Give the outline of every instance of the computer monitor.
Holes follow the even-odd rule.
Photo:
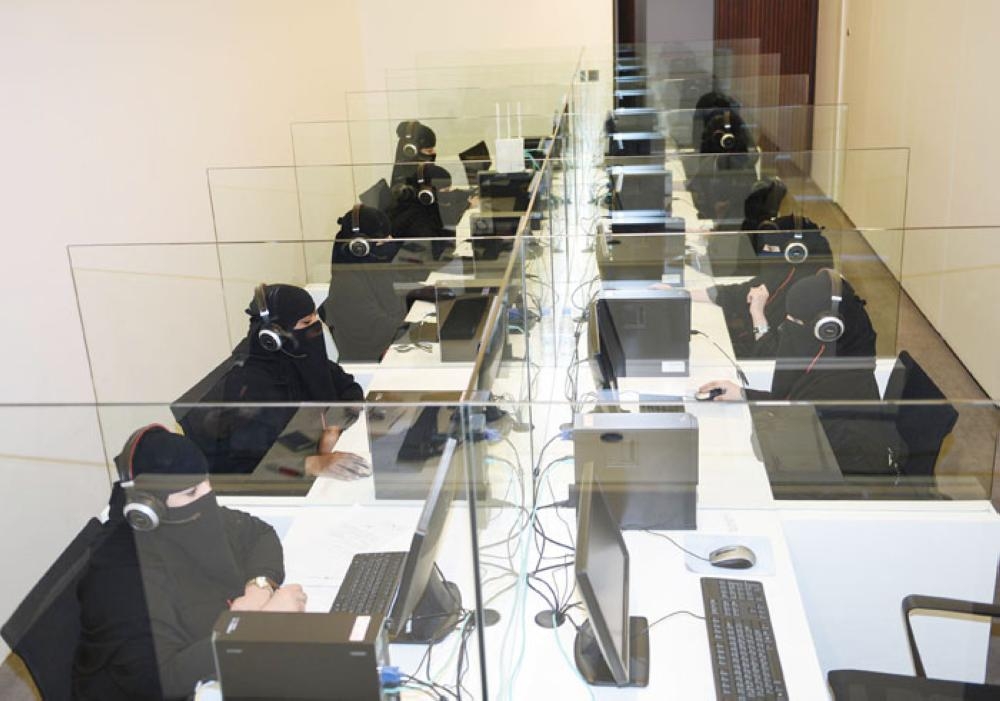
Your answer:
[[[609,112],[606,122],[606,132],[610,134],[620,132],[660,132],[658,111],[653,108],[621,108]]]
[[[685,257],[684,220],[662,217],[637,216],[603,221],[598,239],[596,255],[599,272],[603,287],[610,288],[639,281],[660,282],[679,287],[683,286]]]
[[[633,108],[646,107],[651,99],[651,94],[649,90],[645,88],[639,88],[635,89],[618,89],[614,90],[615,108]],[[638,71],[630,75],[641,75]]]
[[[649,289],[605,289],[598,293],[591,311],[591,323],[596,324],[599,347],[595,350],[602,355],[612,374],[605,384],[606,388],[617,388],[617,377],[637,377],[688,376],[689,362],[691,303],[690,293],[682,289],[653,290]]]
[[[371,390],[366,396],[366,420],[372,457],[374,492],[377,500],[424,500],[429,492],[448,438],[453,436],[458,420],[460,391]],[[489,490],[485,464],[473,463],[472,470],[477,482],[477,495],[484,499]],[[459,452],[459,461],[467,456],[468,450]],[[458,498],[466,498],[463,492]]]
[[[435,562],[451,506],[461,483],[461,477],[457,472],[458,461],[453,459],[458,441],[450,437],[446,442],[410,545],[398,590],[387,620],[387,628],[390,638],[397,643],[426,643],[442,641],[460,620],[462,606],[460,591],[454,583],[446,581]]]
[[[482,171],[477,174],[480,193],[480,210],[483,214],[519,212],[523,212],[527,210],[530,199],[531,184],[534,177],[534,171],[522,171],[511,173],[501,173],[494,171]]]
[[[389,185],[384,178],[380,178],[376,183],[359,195],[359,201],[366,206],[374,208],[386,213],[392,205],[392,197]]]
[[[619,162],[624,164],[645,163],[663,165],[665,154],[665,138],[661,133],[654,131],[620,131],[608,135],[608,146],[606,163],[615,164],[615,158],[626,158],[631,160]]]
[[[478,187],[479,172],[489,171],[492,166],[491,156],[488,148],[485,142],[481,140],[469,148],[459,153],[459,157],[465,169],[468,184],[472,187]]]
[[[577,535],[574,567],[577,585],[588,619],[577,631],[574,646],[574,659],[581,674],[588,684],[614,686],[647,686],[649,670],[649,640],[647,619],[629,616],[629,551],[609,510],[603,493],[591,470],[585,475],[581,486],[577,517]]]
[[[672,185],[672,172],[664,169],[662,165],[652,164],[637,164],[635,165],[613,165],[608,168],[609,183],[612,189],[611,210],[616,211],[643,212],[650,215],[671,213]]]

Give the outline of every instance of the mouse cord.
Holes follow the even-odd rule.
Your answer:
[[[646,626],[645,630],[635,633],[633,637],[638,637],[649,631],[652,628],[659,623],[672,617],[677,615],[684,614],[699,620],[705,620],[704,616],[695,613],[688,610],[677,610],[662,616]]]
[[[644,529],[646,533],[666,539],[678,549],[685,553],[702,561],[709,562],[709,558],[702,556],[683,547],[672,538],[662,533],[654,531],[648,529]]]

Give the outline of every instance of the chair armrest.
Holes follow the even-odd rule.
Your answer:
[[[915,670],[917,676],[927,678],[918,650],[910,621],[910,613],[915,610],[938,611],[990,617],[1000,617],[1000,604],[991,604],[939,597],[920,595],[908,595],[902,601],[902,609],[909,647]]]

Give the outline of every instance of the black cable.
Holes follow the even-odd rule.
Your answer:
[[[691,335],[699,335],[704,337],[715,346],[718,350],[733,366],[736,370],[738,377],[745,388],[749,388],[749,382],[745,373],[732,357],[717,343],[707,334],[701,331],[694,329],[690,330]]]

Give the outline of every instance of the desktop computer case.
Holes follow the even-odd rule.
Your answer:
[[[212,639],[216,668],[226,701],[259,701],[279,699],[358,701],[384,701],[378,667],[388,664],[388,649],[381,619],[347,613],[293,613],[224,611],[217,620],[213,630]]]
[[[698,472],[698,424],[695,416],[685,413],[621,413],[582,413],[576,416],[573,433],[576,474],[579,481],[585,462],[593,462],[595,476],[620,527],[624,529],[648,529],[683,530],[696,528],[696,516]]]

